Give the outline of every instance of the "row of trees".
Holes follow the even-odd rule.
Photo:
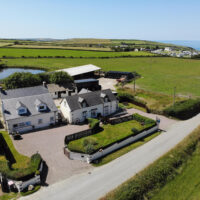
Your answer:
[[[13,89],[18,88],[35,86],[40,85],[45,81],[47,83],[63,84],[71,82],[73,82],[73,80],[72,78],[68,73],[60,71],[61,72],[44,73],[34,74],[27,72],[17,72],[4,79],[2,81],[6,88],[7,89]]]

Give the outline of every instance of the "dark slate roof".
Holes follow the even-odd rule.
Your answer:
[[[65,84],[60,85],[58,84],[47,84],[47,87],[50,93],[58,92],[62,92],[68,90],[66,89],[73,90],[75,87],[73,83],[67,83]]]
[[[0,93],[0,98],[3,99],[8,99],[22,97],[29,96],[38,95],[46,93],[48,93],[48,89],[43,86],[36,86],[34,87],[30,87],[14,89],[6,90]]]
[[[108,96],[109,101],[113,101],[117,100],[115,96],[110,89],[106,89],[106,90],[92,92],[80,94],[76,94],[76,95],[66,97],[66,100],[71,110],[72,111],[77,110],[82,108],[80,102],[79,104],[79,99],[80,97],[84,99],[85,100],[88,107],[89,107],[101,104],[103,103],[103,98],[101,97],[101,93],[106,94],[107,98]]]
[[[46,88],[42,86],[36,86],[38,87],[24,88],[13,90],[9,90],[5,91],[5,94],[3,95],[1,93],[2,100],[4,111],[5,120],[9,120],[14,119],[21,118],[29,116],[38,115],[44,113],[57,111],[57,108],[50,94]],[[16,106],[20,101],[20,105],[22,105],[27,108],[28,113],[22,116],[18,114],[16,107]],[[47,105],[47,110],[42,112],[39,112],[36,105],[36,102],[41,102]],[[8,94],[8,96],[4,95]],[[16,95],[16,97],[13,96]],[[18,91],[19,93],[16,92]]]

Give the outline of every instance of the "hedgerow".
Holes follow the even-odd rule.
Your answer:
[[[133,177],[121,185],[117,188],[106,195],[105,197],[101,198],[101,200],[141,200],[150,199],[156,191],[157,191],[166,184],[166,182],[173,179],[178,173],[178,168],[190,158],[193,153],[196,149],[197,145],[199,145],[200,141],[200,127],[199,127],[173,149],[162,157],[149,166],[138,174]]]
[[[188,100],[177,102],[173,105],[169,107],[164,110],[164,114],[177,118],[185,120],[186,119],[188,119],[194,116],[200,112],[200,99],[188,99]]]

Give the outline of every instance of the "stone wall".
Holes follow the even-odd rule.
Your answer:
[[[109,119],[109,123],[113,125],[116,124],[122,123],[128,121],[133,120],[133,115],[127,115],[125,116],[114,118]]]

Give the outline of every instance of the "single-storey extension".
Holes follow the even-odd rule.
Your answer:
[[[95,118],[101,116],[106,116],[110,115],[114,113],[118,110],[118,101],[115,95],[114,95],[110,89],[105,90],[92,92],[89,92],[66,97],[62,100],[60,108],[63,115],[68,121],[70,123],[77,124],[85,121],[85,119],[90,118]]]
[[[47,127],[56,123],[57,119],[57,108],[47,88],[43,86],[37,86],[33,87],[21,88],[18,89],[4,90],[0,87],[1,109],[5,127],[9,133],[16,132],[22,133],[30,131],[41,128]]]
[[[63,71],[68,73],[71,77],[73,77],[74,80],[83,79],[90,78],[95,76],[95,72],[96,73],[100,74],[99,73],[101,69],[101,68],[91,64],[87,64],[89,65],[86,65],[75,67],[63,69],[62,69],[58,71]]]

